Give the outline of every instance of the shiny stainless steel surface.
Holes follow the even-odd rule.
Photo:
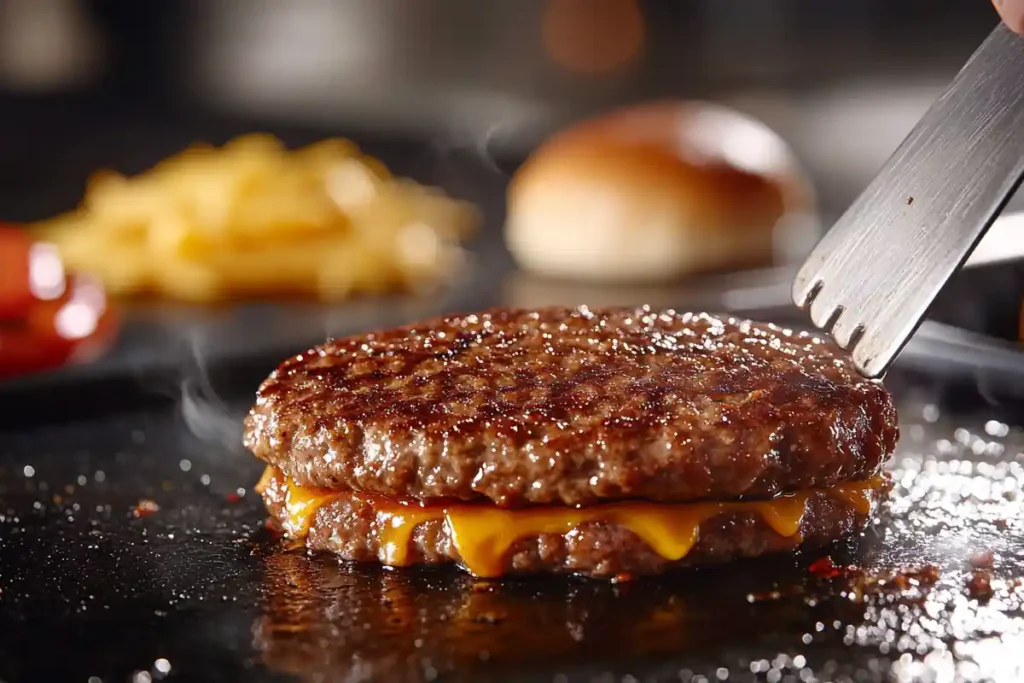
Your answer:
[[[968,256],[1017,187],[1024,172],[1024,41],[1000,25],[985,41],[860,196],[819,243],[796,276],[792,297],[799,307],[807,308],[815,325],[831,334],[841,346],[850,350],[857,369],[870,378],[881,376],[915,331],[938,291]]]

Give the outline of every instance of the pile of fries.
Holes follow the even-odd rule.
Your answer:
[[[150,294],[194,302],[283,295],[338,300],[360,292],[416,290],[435,284],[456,268],[462,254],[460,243],[478,226],[479,214],[473,206],[410,180],[392,177],[383,165],[346,140],[328,140],[291,152],[269,135],[242,136],[220,148],[195,146],[133,178],[105,171],[92,177],[78,210],[34,226],[42,236],[56,244],[70,269],[95,273],[113,295]]]

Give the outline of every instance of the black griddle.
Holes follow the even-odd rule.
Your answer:
[[[132,310],[118,347],[96,364],[0,383],[0,681],[350,681],[743,681],[1024,680],[1023,543],[1024,417],[1018,397],[1024,371],[1008,334],[999,348],[1010,359],[1001,372],[977,372],[991,365],[984,316],[957,317],[988,299],[971,278],[955,285],[938,319],[977,335],[921,351],[891,372],[888,382],[900,405],[903,437],[891,469],[896,483],[892,504],[864,536],[816,551],[686,571],[657,579],[615,584],[566,577],[479,582],[453,568],[396,570],[346,564],[290,548],[266,528],[264,507],[251,489],[263,468],[239,447],[241,420],[257,384],[282,358],[330,335],[348,334],[445,311],[509,304],[646,302],[681,308],[720,308],[723,282],[711,280],[652,291],[599,290],[531,280],[513,272],[498,235],[504,177],[472,171],[472,164],[455,167],[454,178],[473,179],[464,195],[483,203],[490,227],[474,246],[474,265],[449,288],[429,299],[366,300],[330,309],[265,303],[225,310],[161,307]],[[787,274],[766,272],[744,275],[751,287],[774,291]],[[757,316],[785,322],[800,320],[786,307],[768,305]],[[408,150],[402,158],[427,160],[414,175],[429,180],[435,159]],[[402,169],[385,144],[377,154]]]
[[[352,565],[291,549],[265,528],[266,514],[251,488],[262,467],[232,444],[232,431],[246,404],[238,397],[194,411],[171,405],[79,421],[62,420],[3,435],[0,462],[0,673],[4,681],[143,681],[155,679],[207,681],[502,680],[543,681],[681,680],[879,681],[933,669],[971,680],[1015,680],[1024,659],[1021,593],[1014,581],[1024,575],[1020,481],[1024,481],[1024,432],[984,415],[950,415],[893,376],[902,411],[904,436],[892,470],[897,486],[891,507],[862,538],[817,551],[678,573],[664,578],[619,584],[573,579],[523,579],[499,583],[473,580],[455,569],[394,570]],[[991,551],[993,597],[987,602],[970,597],[971,560]],[[890,590],[876,582],[933,563],[938,569],[938,583]],[[827,578],[812,570],[825,556],[866,569],[850,578]],[[206,432],[196,426],[196,414],[204,415]],[[258,377],[238,377],[243,386]]]

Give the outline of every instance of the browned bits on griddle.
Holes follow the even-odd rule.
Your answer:
[[[844,574],[845,568],[837,567],[829,556],[825,556],[815,561],[808,567],[808,571],[818,578],[827,579],[839,577]]]
[[[938,582],[941,577],[941,572],[938,566],[933,564],[923,564],[925,565],[900,567],[893,570],[876,570],[863,572],[858,582],[858,587],[862,594],[889,594],[896,593],[905,594],[909,591],[915,591],[920,594],[928,590]]]
[[[937,565],[927,564],[920,566],[914,566],[898,568],[889,575],[885,572],[874,572],[865,576],[867,582],[883,589],[887,586],[891,586],[897,590],[904,591],[912,588],[929,587],[938,582],[941,576],[941,572]]]
[[[832,592],[838,591],[843,598],[856,602],[861,602],[880,597],[912,602],[922,599],[939,580],[941,576],[938,566],[931,564],[891,567],[864,568],[851,565],[840,567],[833,564],[830,558],[823,558],[809,565],[810,572],[818,579],[824,580]],[[818,601],[821,596],[813,594],[811,599]]]
[[[904,590],[911,587],[931,586],[937,583],[941,577],[941,572],[938,566],[934,564],[924,564],[922,565],[913,565],[888,569],[863,571],[862,575],[865,581],[882,587],[890,585],[900,590]]]
[[[933,564],[929,564],[919,568],[915,572],[916,579],[926,585],[933,585],[939,581],[941,574],[938,566]]]
[[[990,569],[976,568],[970,574],[967,581],[967,590],[970,597],[981,602],[987,601],[995,594],[991,584],[992,574]]]
[[[246,446],[303,485],[418,498],[489,499],[503,506],[550,503],[589,504],[608,499],[633,498],[673,502],[772,496],[780,492],[829,486],[875,474],[897,440],[896,409],[882,385],[858,377],[836,346],[813,337],[762,324],[705,315],[635,309],[548,308],[537,311],[498,309],[333,341],[284,362],[262,386],[246,427]]]
[[[137,518],[147,517],[154,514],[160,510],[159,505],[154,501],[150,499],[140,499],[132,511],[133,516]]]

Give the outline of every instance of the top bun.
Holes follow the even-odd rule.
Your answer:
[[[506,241],[520,267],[547,276],[582,280],[639,281],[671,280],[696,272],[765,265],[777,260],[781,251],[793,248],[787,224],[807,226],[813,211],[813,194],[788,145],[762,123],[728,108],[700,102],[666,101],[630,107],[575,124],[544,142],[515,174],[509,189]]]

